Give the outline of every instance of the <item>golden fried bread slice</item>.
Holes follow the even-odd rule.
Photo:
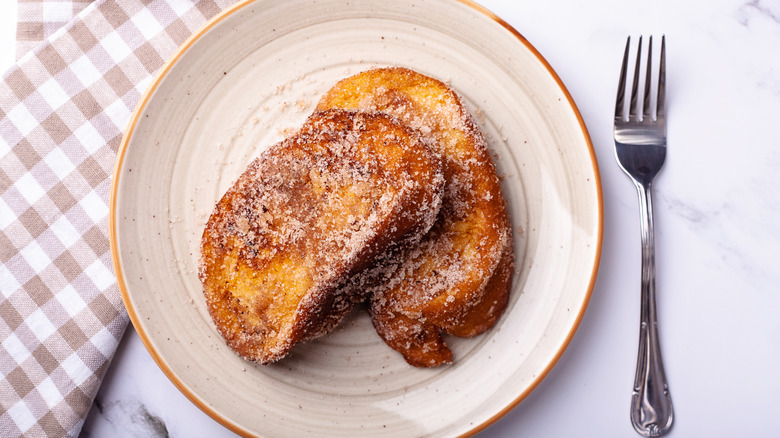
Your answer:
[[[411,240],[424,234],[434,222],[441,202],[443,183],[441,160],[417,133],[392,116],[339,110],[314,113],[297,134],[273,146],[253,161],[217,204],[207,223],[202,237],[200,275],[208,308],[216,327],[228,344],[243,357],[264,364],[280,359],[299,341],[314,338],[331,330],[362,296],[350,293],[343,286],[346,280],[371,263],[397,241]]]
[[[385,68],[366,71],[341,81],[323,96],[317,109],[346,108],[389,113],[396,116],[431,140],[443,157],[445,185],[441,211],[435,225],[419,244],[409,248],[398,258],[386,257],[382,268],[369,271],[370,279],[363,278],[356,282],[372,289],[370,308],[374,324],[381,337],[414,366],[433,366],[451,361],[451,355],[440,335],[441,331],[460,336],[473,336],[491,327],[506,307],[514,267],[513,238],[501,188],[483,136],[457,94],[442,82],[405,68]]]

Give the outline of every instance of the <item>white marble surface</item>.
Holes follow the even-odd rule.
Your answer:
[[[479,437],[635,437],[628,414],[637,347],[639,302],[639,228],[635,188],[614,162],[611,134],[611,117],[620,59],[627,35],[667,35],[669,143],[666,165],[656,181],[655,203],[658,304],[662,347],[676,418],[671,437],[777,437],[774,417],[780,405],[780,375],[775,370],[780,359],[780,234],[777,217],[780,211],[780,5],[777,0],[661,0],[640,2],[631,0],[564,0],[536,1],[482,0],[482,4],[516,28],[543,54],[563,80],[578,105],[592,137],[602,175],[605,218],[602,264],[590,304],[573,342],[545,380],[528,398]],[[171,436],[176,437],[229,437],[234,435],[191,404],[158,369],[131,327],[121,344],[82,433],[91,437]],[[3,69],[10,61],[14,0],[0,0],[0,49]]]

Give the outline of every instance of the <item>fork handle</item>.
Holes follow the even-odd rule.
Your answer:
[[[673,409],[662,361],[657,326],[655,295],[655,255],[651,183],[637,183],[640,205],[640,227],[642,242],[642,260],[640,334],[637,364],[631,406],[631,420],[634,428],[641,435],[647,437],[657,437],[666,433],[671,427],[673,419]]]

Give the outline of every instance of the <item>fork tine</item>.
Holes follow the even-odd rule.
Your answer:
[[[643,119],[651,119],[652,116],[651,111],[651,93],[652,59],[652,34],[648,40],[648,50],[647,48],[648,55],[646,63],[646,75],[644,92],[643,99]]]
[[[665,117],[665,95],[666,73],[665,50],[665,35],[662,35],[659,72],[657,98],[657,118]]]
[[[629,115],[629,120],[638,120],[637,110],[638,94],[639,73],[641,61],[642,35],[640,36],[638,42],[637,56],[633,79],[631,96],[630,100]]]
[[[627,71],[627,67],[629,55],[630,41],[630,35],[627,39],[620,75],[617,93],[615,112],[615,120],[619,119],[622,120],[624,116],[624,111],[625,91]]]

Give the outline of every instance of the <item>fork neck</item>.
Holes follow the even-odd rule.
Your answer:
[[[652,189],[652,178],[648,181],[634,181],[639,197],[640,228],[643,252],[650,252],[646,256],[654,257],[654,237]]]

